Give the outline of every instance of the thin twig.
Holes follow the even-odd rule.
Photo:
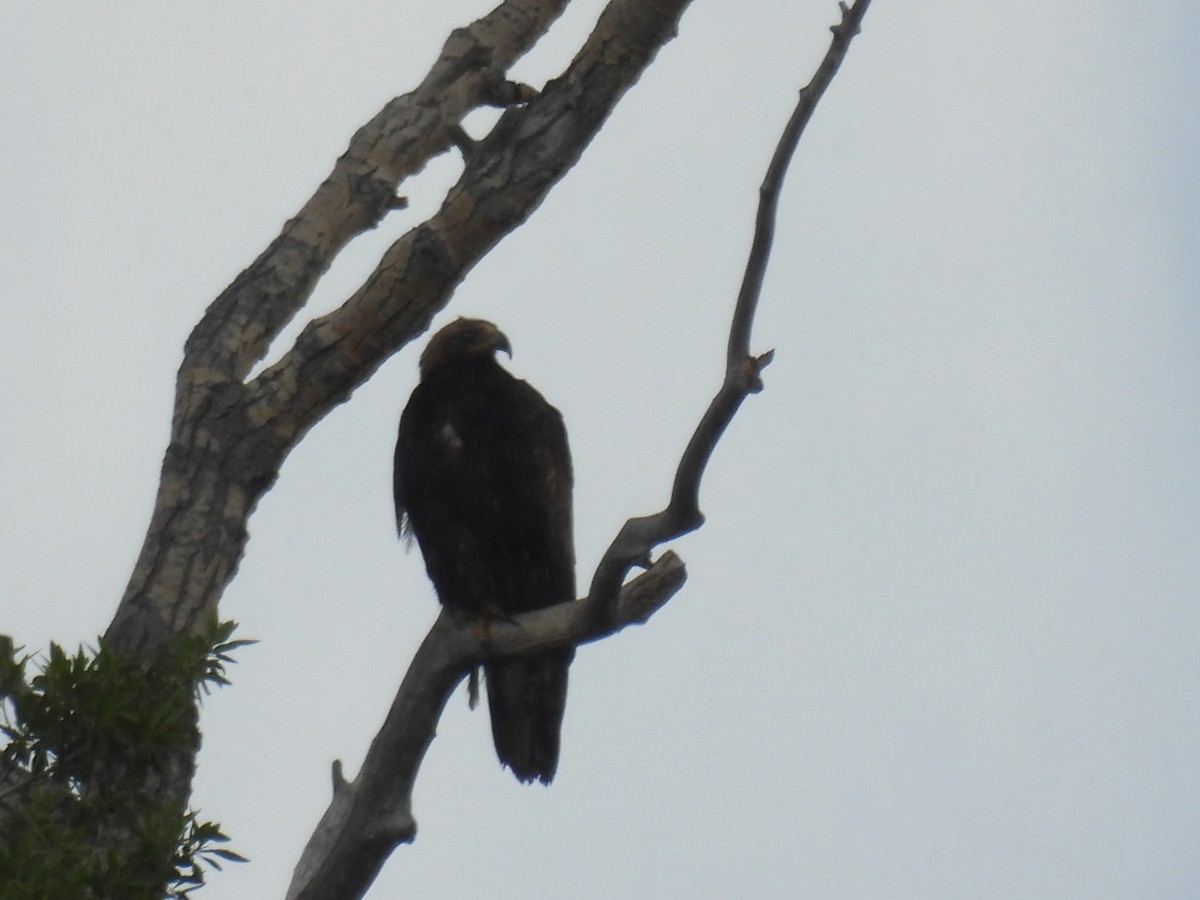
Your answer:
[[[679,462],[668,506],[657,514],[628,519],[598,564],[587,599],[598,622],[605,620],[630,568],[647,565],[656,546],[698,528],[705,521],[699,505],[700,483],[714,448],[746,396],[762,389],[761,371],[773,359],[773,350],[756,357],[749,354],[750,335],[773,239],[777,207],[784,176],[802,134],[824,92],[836,74],[871,0],[857,0],[851,8],[839,2],[843,20],[831,28],[834,37],[812,80],[800,92],[799,99],[779,141],[760,190],[754,237],[730,329],[724,383],[701,419]]]

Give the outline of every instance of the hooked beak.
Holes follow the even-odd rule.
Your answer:
[[[512,360],[512,351],[510,343],[506,335],[498,329],[495,329],[491,339],[491,346],[494,351],[503,351]]]

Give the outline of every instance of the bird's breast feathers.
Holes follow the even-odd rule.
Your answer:
[[[464,444],[462,437],[454,425],[450,420],[445,420],[436,431],[436,439],[439,445],[445,449],[451,451],[456,451],[461,450]]]

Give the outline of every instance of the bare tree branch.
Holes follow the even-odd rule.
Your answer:
[[[676,22],[690,0],[652,3],[612,0],[599,18],[597,25],[566,71],[526,105],[510,109],[487,137],[471,146],[462,175],[434,216],[393,243],[364,285],[336,311],[309,324],[286,357],[256,380],[251,401],[254,420],[278,432],[281,438],[294,441],[331,406],[341,402],[383,362],[416,333],[424,330],[465,275],[501,238],[525,221],[550,189],[575,162],[616,103],[661,46],[674,35]]]
[[[843,21],[832,29],[834,38],[812,81],[805,88],[779,142],[760,191],[755,236],[731,327],[724,384],[706,411],[681,458],[668,507],[660,513],[627,521],[599,564],[587,598],[515,617],[511,622],[492,622],[484,638],[471,623],[460,623],[443,611],[419,648],[355,781],[345,782],[339,762],[334,764],[334,796],[294,872],[288,900],[342,900],[363,895],[391,851],[417,835],[410,799],[416,776],[445,706],[456,685],[474,667],[489,659],[602,639],[632,623],[646,621],[681,588],[687,575],[681,559],[669,550],[651,564],[653,547],[702,525],[698,502],[699,484],[714,448],[746,396],[762,389],[760,371],[770,361],[771,352],[753,358],[749,352],[749,335],[767,264],[782,181],[801,134],[822,94],[835,74],[871,0],[858,0],[852,8],[840,3]],[[635,564],[648,569],[628,583],[623,580]]]
[[[776,210],[784,176],[802,133],[823,94],[837,72],[871,0],[857,0],[851,7],[839,2],[843,20],[831,28],[833,39],[812,80],[800,92],[799,100],[777,146],[760,191],[754,236],[729,335],[724,383],[703,416],[679,462],[668,506],[658,513],[628,520],[603,556],[592,579],[588,601],[597,620],[604,621],[630,568],[647,564],[655,547],[699,527],[705,521],[698,502],[701,478],[718,440],[746,397],[762,389],[761,371],[773,358],[773,350],[756,357],[749,353],[750,334],[773,239]]]
[[[507,0],[471,25],[454,31],[421,84],[413,92],[394,98],[354,135],[347,149],[320,187],[265,251],[214,301],[188,340],[183,369],[196,368],[195,383],[200,386],[214,379],[240,381],[266,353],[271,341],[303,305],[337,253],[354,237],[376,226],[387,213],[404,205],[396,193],[397,186],[451,146],[451,132],[476,106],[515,103],[524,95],[508,88],[503,73],[537,42],[566,6],[566,0]]]
[[[598,640],[632,623],[645,621],[683,586],[686,575],[681,559],[668,552],[650,569],[621,589],[613,627],[603,633],[590,631],[583,603],[568,603],[491,624],[484,639],[473,622],[459,622],[443,611],[415,654],[382,727],[371,744],[360,773],[351,784],[342,779],[340,763],[334,765],[334,796],[296,867],[287,896],[290,900],[343,900],[362,896],[396,846],[413,840],[417,831],[410,804],[416,776],[448,699],[462,678],[485,659],[534,651],[574,640]]]

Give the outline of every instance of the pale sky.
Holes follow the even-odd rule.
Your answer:
[[[753,347],[778,351],[763,393],[748,400],[715,454],[702,493],[705,528],[671,545],[689,562],[690,583],[651,623],[580,651],[572,671],[559,774],[551,789],[521,786],[494,760],[486,714],[453,697],[416,786],[417,842],[394,853],[370,897],[1193,898],[1200,890],[1200,281],[1198,8],[1185,4],[877,1],[801,145],[787,183]],[[92,641],[109,623],[149,520],[183,341],[205,307],[312,193],[361,123],[423,75],[449,30],[487,11],[492,0],[407,4],[208,0],[204,3],[0,3],[0,278],[6,322],[0,491],[2,631],[30,648]],[[836,3],[696,1],[667,47],[543,208],[471,273],[438,324],[462,313],[494,319],[513,341],[512,367],[563,411],[574,447],[580,590],[621,521],[661,507],[681,448],[721,377],[724,339],[749,240],[757,188],[780,128],[825,48]],[[299,445],[252,519],[248,553],[220,611],[261,643],[240,653],[231,686],[206,700],[195,803],[254,862],[217,873],[201,898],[281,897],[299,852],[328,801],[331,760],[354,772],[437,605],[418,553],[395,538],[389,476],[396,421],[414,381],[420,342],[404,350]],[[384,247],[435,208],[461,164],[449,153],[401,188],[413,203],[346,250],[308,308],[331,309],[361,282]],[[603,4],[581,0],[512,75],[538,86],[560,70]]]

